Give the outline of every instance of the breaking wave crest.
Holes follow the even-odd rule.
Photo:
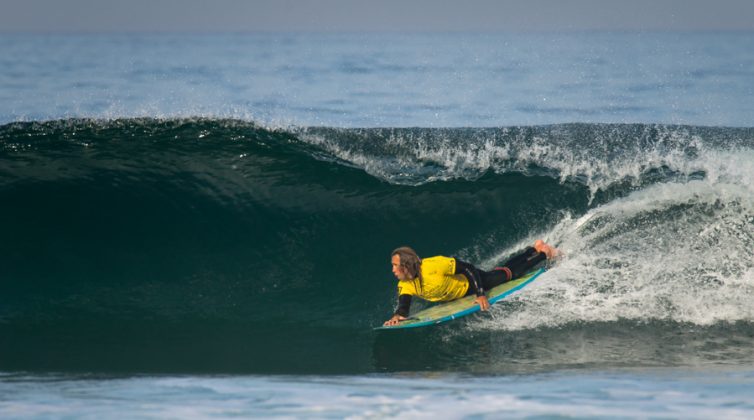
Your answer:
[[[410,243],[421,255],[450,254],[488,268],[539,236],[560,246],[566,257],[517,297],[494,307],[490,318],[478,317],[461,325],[464,332],[494,334],[500,330],[529,337],[537,330],[538,341],[589,325],[599,330],[605,325],[655,325],[661,332],[687,325],[713,336],[727,334],[732,324],[754,332],[754,156],[753,129],[650,125],[572,124],[545,126],[485,128],[396,128],[350,129],[311,127],[268,128],[246,121],[202,119],[120,119],[13,123],[0,127],[0,223],[8,239],[0,247],[0,332],[18,344],[0,349],[0,369],[30,368],[43,356],[28,349],[75,336],[60,352],[79,352],[93,330],[106,343],[157,341],[196,337],[205,342],[195,354],[234,345],[247,351],[229,358],[256,356],[237,369],[254,371],[300,369],[290,362],[292,336],[326,358],[328,339],[354,351],[346,359],[346,370],[366,369],[365,352],[380,360],[364,332],[380,322],[392,311],[394,287],[385,255],[396,246]],[[470,358],[471,344],[456,343],[457,358],[439,359],[440,366],[454,366]],[[126,354],[124,369],[143,366]],[[98,358],[81,364],[96,369]],[[235,370],[222,364],[209,370]],[[193,360],[174,369],[197,366]],[[419,360],[412,370],[429,365]],[[264,346],[254,340],[264,334]],[[387,342],[388,349],[403,345]]]

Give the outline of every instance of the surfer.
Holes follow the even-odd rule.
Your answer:
[[[476,295],[475,303],[479,304],[481,310],[488,310],[490,305],[484,291],[524,275],[538,264],[559,254],[558,250],[541,240],[536,240],[533,247],[528,247],[517,255],[512,257],[501,267],[497,267],[491,271],[483,271],[471,264],[452,257],[438,256],[422,259],[410,247],[401,247],[394,250],[391,255],[392,270],[398,281],[398,307],[391,319],[385,322],[385,326],[395,325],[407,319],[412,298],[416,296],[425,300],[436,302],[450,301],[474,294]]]

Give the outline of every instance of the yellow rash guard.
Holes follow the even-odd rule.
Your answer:
[[[421,269],[422,279],[402,280],[398,281],[398,305],[393,315],[408,317],[413,295],[432,302],[455,300],[464,296],[474,294],[478,297],[484,295],[486,290],[521,276],[547,259],[546,254],[537,252],[534,248],[529,247],[519,254],[511,258],[501,267],[489,272],[482,271],[471,264],[454,258],[439,256],[423,259],[421,263]]]
[[[454,274],[456,271],[456,262],[455,258],[440,256],[422,259],[421,266],[422,281],[418,278],[410,280],[400,280],[398,283],[398,295],[407,295],[416,296],[428,301],[436,302],[441,301],[450,301],[463,297],[469,289],[469,282],[465,276],[461,274]]]

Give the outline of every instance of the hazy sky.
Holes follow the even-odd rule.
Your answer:
[[[592,30],[754,30],[754,1],[748,0],[472,0],[458,1],[436,0],[126,0],[0,0],[0,32],[169,32],[336,31],[513,31]]]

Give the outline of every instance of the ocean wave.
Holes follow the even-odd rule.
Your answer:
[[[166,343],[185,337],[210,337],[231,346],[232,337],[249,334],[244,346],[258,358],[241,364],[251,371],[267,369],[255,360],[276,359],[269,369],[283,370],[294,356],[286,349],[293,335],[311,345],[323,336],[355,349],[350,364],[363,366],[364,352],[395,351],[401,343],[387,343],[382,350],[371,350],[370,328],[382,322],[393,310],[395,284],[387,263],[389,251],[399,245],[411,245],[422,255],[451,254],[488,269],[539,236],[563,249],[566,257],[518,296],[494,307],[491,318],[477,317],[442,331],[463,334],[532,334],[587,325],[662,325],[661,330],[704,328],[713,336],[729,326],[754,324],[750,302],[754,295],[754,214],[752,129],[678,126],[579,124],[527,127],[362,129],[266,127],[247,120],[171,119],[68,120],[6,124],[0,128],[0,225],[9,241],[0,242],[0,333],[41,349],[67,335],[85,340],[94,330],[112,348],[123,341]],[[0,353],[0,369],[34,366],[35,359],[22,344]],[[476,356],[468,345],[457,344],[461,356],[432,365],[425,359],[407,367],[461,365]],[[82,351],[83,341],[65,346],[71,354]],[[253,336],[266,336],[265,347],[253,347]],[[404,365],[387,362],[390,370]],[[103,366],[100,358],[88,366]]]
[[[400,184],[416,185],[426,182],[459,178],[474,179],[489,171],[555,176],[561,181],[572,180],[587,185],[593,194],[619,183],[638,185],[661,172],[665,178],[678,177],[685,179],[702,176],[707,172],[708,154],[720,151],[750,150],[754,130],[745,128],[725,128],[632,124],[561,124],[548,126],[432,129],[428,128],[354,129],[311,128],[295,130],[302,139],[322,147],[341,159],[350,162],[383,179]]]
[[[486,328],[513,330],[551,327],[576,322],[613,322],[629,320],[641,323],[660,320],[704,326],[736,322],[754,322],[754,312],[748,303],[754,295],[754,198],[749,184],[695,180],[683,183],[671,182],[653,185],[592,209],[580,218],[567,217],[544,235],[559,246],[567,255],[541,282],[522,294],[520,304],[501,308],[505,319],[503,323],[487,322]],[[744,161],[750,161],[751,157],[739,156]]]

